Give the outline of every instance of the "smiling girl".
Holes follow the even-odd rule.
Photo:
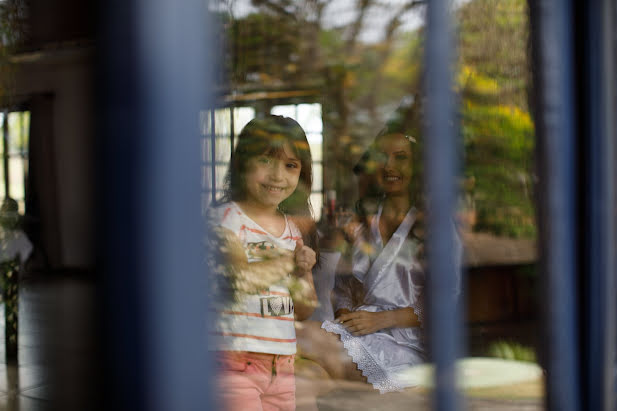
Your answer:
[[[227,257],[225,263],[233,274],[235,298],[218,310],[218,320],[213,331],[216,341],[217,359],[219,367],[219,392],[225,408],[231,410],[295,410],[294,355],[296,351],[294,319],[301,320],[310,316],[316,299],[311,271],[316,261],[314,224],[312,219],[309,198],[312,179],[310,150],[304,131],[293,119],[277,116],[267,116],[250,121],[239,135],[238,144],[231,160],[224,203],[211,210],[210,217],[223,235],[222,247]]]

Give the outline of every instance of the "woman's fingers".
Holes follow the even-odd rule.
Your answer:
[[[356,336],[370,334],[379,330],[380,328],[375,322],[374,313],[371,313],[363,311],[355,311],[357,312],[346,313],[342,314],[334,320],[340,323],[351,333]]]
[[[352,330],[352,329],[356,331],[360,329],[365,329],[370,327],[370,325],[363,321],[355,319],[356,320],[350,320],[344,323],[344,325],[348,330]]]
[[[345,313],[341,315],[338,317],[338,321],[341,323],[343,323],[355,318],[356,316],[356,312],[352,312],[348,313]]]
[[[370,334],[373,332],[370,328],[366,328],[361,326],[357,326],[352,330],[347,330],[350,331],[354,336],[358,336]]]
[[[345,324],[350,325],[356,322],[357,321],[362,319],[362,314],[359,312],[353,312],[345,314],[344,314],[339,317],[339,322],[342,323],[347,323]]]

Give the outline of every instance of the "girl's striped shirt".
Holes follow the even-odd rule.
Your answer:
[[[232,303],[217,312],[217,318],[210,341],[214,341],[210,348],[214,350],[245,351],[287,355],[296,353],[296,340],[294,324],[294,306],[288,289],[280,285],[273,285],[256,295],[249,295],[238,302]],[[286,225],[282,235],[277,237],[269,233],[246,215],[236,203],[230,201],[210,210],[211,219],[213,223],[233,232],[243,245],[249,263],[261,261],[260,253],[266,253],[273,248],[284,249],[293,251],[296,246],[296,241],[302,237],[298,228],[285,216]]]

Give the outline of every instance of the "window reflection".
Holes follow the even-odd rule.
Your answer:
[[[425,95],[422,84],[422,70],[425,2],[398,0],[383,2],[285,2],[271,0],[256,2],[241,1],[217,3],[225,65],[220,106],[202,120],[204,211],[225,200],[226,176],[240,130],[250,120],[276,115],[296,120],[304,132],[311,154],[312,185],[308,193],[312,208],[311,218],[299,223],[300,228],[316,225],[318,263],[311,269],[317,304],[309,318],[295,321],[297,342],[295,377],[298,398],[313,405],[348,397],[344,382],[368,392],[361,400],[370,403],[372,393],[395,405],[398,397],[391,394],[380,397],[378,393],[403,390],[409,402],[425,400],[430,384],[431,367],[424,332],[424,277],[431,267],[426,267],[424,241],[428,230],[424,222],[430,207],[424,204],[422,150]],[[477,0],[455,2],[452,10],[458,24],[459,54],[453,86],[459,98],[460,142],[464,165],[459,177],[459,202],[451,227],[460,270],[450,283],[452,298],[459,299],[469,336],[461,373],[461,385],[472,395],[498,387],[509,394],[523,383],[531,399],[541,404],[542,380],[535,358],[537,306],[534,293],[537,286],[532,155],[535,135],[529,107],[528,29],[526,3],[518,0]],[[236,366],[246,367],[250,360],[236,358]],[[506,362],[480,360],[476,357],[500,358]],[[270,301],[260,313],[273,313]],[[519,376],[507,381],[498,378],[504,375]],[[271,271],[284,270],[282,262]],[[357,333],[383,337],[361,337]]]

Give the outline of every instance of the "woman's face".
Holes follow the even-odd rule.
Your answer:
[[[377,145],[377,157],[378,161],[377,176],[377,181],[380,186],[386,195],[408,194],[412,176],[412,155],[410,143],[403,134],[388,134],[378,138]]]

